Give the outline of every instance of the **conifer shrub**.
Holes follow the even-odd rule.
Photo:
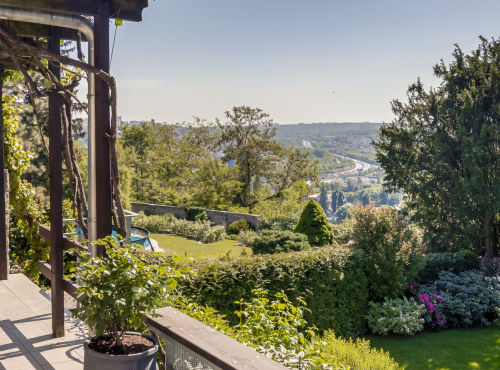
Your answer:
[[[294,230],[294,232],[307,235],[310,244],[314,246],[322,246],[334,244],[333,231],[324,211],[320,204],[314,200],[310,200],[305,207],[300,217],[299,221]]]
[[[247,221],[243,219],[240,219],[240,220],[230,223],[228,227],[228,233],[234,234],[238,235],[241,231],[255,230],[255,227]]]
[[[180,288],[183,295],[202,305],[207,305],[226,315],[231,324],[236,324],[240,319],[233,313],[241,308],[235,302],[241,299],[252,300],[252,290],[259,288],[267,290],[271,296],[283,290],[295,305],[301,296],[307,304],[307,310],[304,317],[310,326],[314,325],[321,331],[332,329],[339,335],[348,336],[362,332],[366,329],[366,315],[368,303],[368,281],[358,262],[352,258],[354,253],[348,248],[342,247],[326,247],[291,253],[279,253],[270,255],[241,257],[227,260],[209,260],[197,262],[191,267],[198,275],[181,284]]]
[[[310,249],[310,245],[307,236],[289,231],[263,230],[260,235],[255,238],[251,245],[254,254],[269,254],[293,251],[302,251]]]

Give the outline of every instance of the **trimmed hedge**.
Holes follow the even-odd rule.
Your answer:
[[[306,235],[292,232],[290,231],[264,230],[254,239],[251,245],[254,254],[270,254],[293,251],[303,251],[311,248]]]
[[[479,269],[480,265],[480,259],[478,255],[471,251],[461,251],[454,253],[432,253],[425,256],[424,260],[425,266],[419,273],[417,277],[417,284],[427,284],[436,281],[439,277],[439,273],[442,271],[450,272],[454,274],[458,274],[475,269]]]
[[[252,297],[251,289],[262,288],[268,290],[271,297],[282,289],[295,304],[297,297],[302,297],[311,311],[306,311],[305,318],[309,325],[314,325],[321,331],[331,329],[340,335],[346,336],[366,330],[366,314],[368,302],[368,282],[363,272],[352,257],[352,252],[346,247],[326,247],[302,252],[284,253],[263,256],[241,257],[230,260],[208,260],[195,263],[191,268],[198,274],[189,281],[182,282],[180,288],[182,293],[196,302],[212,307],[226,315],[229,321],[234,324],[238,322],[238,317],[233,313],[241,308],[234,303],[241,299],[250,301]]]

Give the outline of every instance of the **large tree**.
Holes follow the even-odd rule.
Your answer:
[[[385,184],[390,192],[400,188],[406,193],[406,204],[418,222],[425,227],[427,239],[435,250],[477,248],[491,257],[494,253],[494,243],[500,205],[500,114],[500,40],[488,40],[481,37],[479,47],[466,56],[456,44],[452,63],[447,66],[442,61],[434,67],[434,75],[441,79],[441,86],[426,92],[420,80],[409,87],[407,104],[396,100],[392,101],[392,109],[396,117],[392,123],[381,126],[379,134],[380,141],[376,142],[377,160],[385,171]]]
[[[328,193],[325,184],[323,184],[321,188],[320,196],[319,198],[319,202],[321,206],[325,212],[328,210]]]
[[[276,129],[272,127],[274,123],[269,118],[269,114],[265,113],[261,109],[242,106],[225,112],[228,121],[224,124],[217,120],[216,124],[218,140],[215,147],[223,146],[224,162],[235,161],[236,178],[242,185],[240,189],[235,195],[235,203],[242,207],[253,207],[261,200],[252,193],[252,186],[263,179],[272,189],[272,194],[264,200],[281,197],[284,190],[301,181],[307,181],[318,182],[317,162],[308,158],[308,153],[287,147],[283,147],[280,142],[273,139],[276,134]]]

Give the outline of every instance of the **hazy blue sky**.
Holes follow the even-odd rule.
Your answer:
[[[124,22],[124,26],[118,28],[111,71],[118,81],[119,114],[126,120],[154,119],[171,123],[191,120],[192,115],[211,120],[237,104],[258,107],[269,113],[275,122],[284,123],[335,121],[391,121],[393,116],[389,106],[392,99],[405,99],[406,87],[420,77],[427,87],[439,84],[432,74],[432,66],[442,59],[449,63],[455,42],[467,53],[478,46],[478,34],[489,38],[500,36],[500,2],[496,0],[421,0],[417,1],[389,0],[149,0],[149,7],[144,10],[142,23]]]

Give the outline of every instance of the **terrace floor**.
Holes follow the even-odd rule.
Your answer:
[[[65,310],[65,323],[66,335],[62,338],[53,338],[51,326],[51,305],[50,296],[42,290],[22,274],[9,275],[9,280],[0,281],[0,370],[22,370],[26,369],[55,370],[83,370],[83,343],[88,333],[84,324],[80,321],[71,317],[71,312]]]

